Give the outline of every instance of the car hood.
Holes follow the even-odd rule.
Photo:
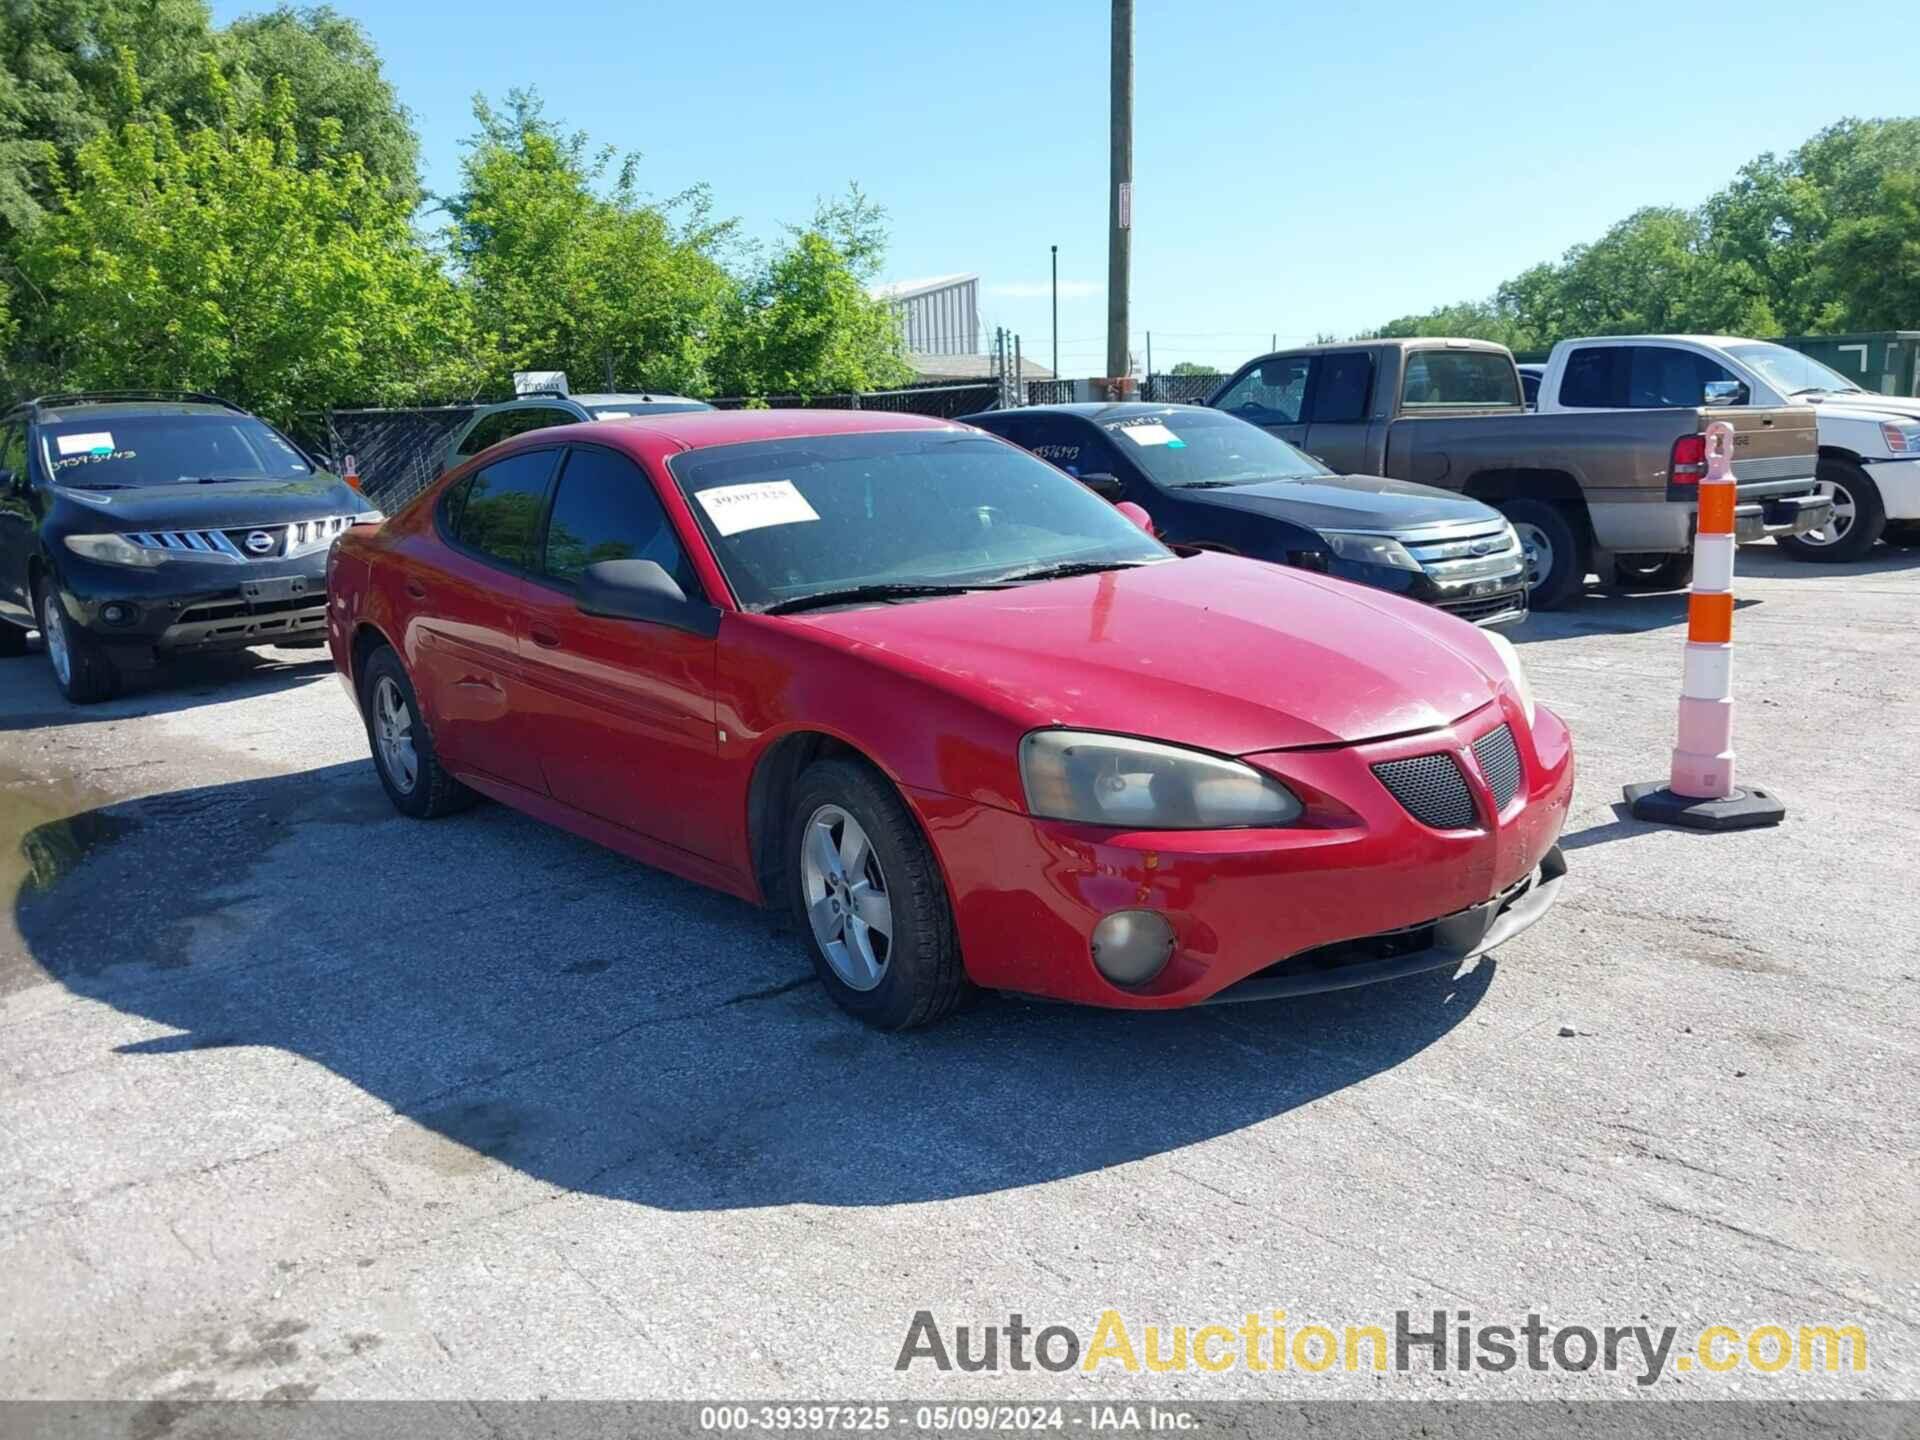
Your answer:
[[[1873,393],[1849,394],[1801,398],[1823,413],[1842,413],[1863,419],[1894,418],[1911,421],[1920,418],[1920,398],[1910,398]]]
[[[1028,728],[1058,724],[1144,736],[1230,754],[1355,742],[1446,725],[1490,702],[1503,675],[1490,645],[1472,627],[1412,602],[1333,579],[1232,556],[1204,553],[1177,561],[955,597],[783,617],[780,623],[801,625],[990,707]]]
[[[355,514],[375,507],[335,476],[323,472],[296,479],[173,484],[93,491],[77,485],[59,487],[62,498],[99,513],[115,531],[215,528],[273,524],[325,516]]]
[[[1183,489],[1173,492],[1183,500],[1227,509],[1270,514],[1311,528],[1393,532],[1464,522],[1496,523],[1500,517],[1485,504],[1443,489],[1376,476],[1346,475],[1299,481],[1284,480],[1215,489]]]

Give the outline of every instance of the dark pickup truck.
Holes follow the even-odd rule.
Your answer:
[[[1590,571],[1628,587],[1686,583],[1707,425],[1723,419],[1735,428],[1738,539],[1804,534],[1827,523],[1832,503],[1816,485],[1817,434],[1806,407],[1769,409],[1710,405],[1660,410],[1541,414],[1527,412],[1513,356],[1501,345],[1463,339],[1415,338],[1319,345],[1267,354],[1245,364],[1210,396],[1206,404],[1266,428],[1340,472],[1377,474],[1459,491],[1503,511],[1528,549],[1531,604],[1543,610],[1566,604],[1580,593]]]

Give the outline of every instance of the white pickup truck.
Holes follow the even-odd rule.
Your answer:
[[[1697,406],[1809,406],[1817,415],[1820,487],[1834,499],[1832,518],[1819,529],[1776,539],[1785,551],[1802,559],[1841,562],[1860,558],[1883,536],[1895,545],[1920,545],[1920,399],[1870,393],[1815,359],[1777,343],[1733,337],[1654,335],[1580,338],[1560,342],[1551,353],[1540,383],[1537,408],[1542,413]]]

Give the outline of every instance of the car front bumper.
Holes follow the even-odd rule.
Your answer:
[[[1502,701],[1442,729],[1354,746],[1248,755],[1242,759],[1284,780],[1308,805],[1305,823],[1285,829],[1130,833],[1029,817],[930,792],[910,792],[945,869],[967,971],[980,986],[1066,1001],[1143,1010],[1337,988],[1410,973],[1482,954],[1539,919],[1557,896],[1564,867],[1555,847],[1570,804],[1574,763],[1565,725],[1543,707],[1530,731],[1519,711]],[[1092,929],[1109,912],[1139,909],[1159,911],[1175,932],[1174,956],[1156,978],[1132,990],[1109,982],[1091,960]],[[1373,771],[1375,765],[1433,755],[1450,756],[1474,797],[1474,823],[1461,828],[1435,829],[1416,820]],[[1517,793],[1500,807],[1472,747],[1504,722],[1511,728],[1522,771]]]
[[[290,559],[233,565],[176,561],[150,568],[108,565],[70,558],[61,567],[61,594],[69,620],[128,661],[151,651],[169,655],[278,643],[324,641],[326,609],[325,550]]]

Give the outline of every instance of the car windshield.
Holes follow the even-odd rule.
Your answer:
[[[44,467],[57,484],[75,486],[146,486],[211,480],[304,478],[313,472],[302,455],[274,429],[254,417],[238,414],[125,415],[108,414],[41,425]]]
[[[1197,408],[1129,416],[1103,425],[1121,451],[1158,484],[1172,488],[1210,488],[1284,479],[1315,479],[1332,473],[1322,464],[1262,428],[1220,411]]]
[[[1859,392],[1861,387],[1840,373],[1809,356],[1781,345],[1763,342],[1727,345],[1727,353],[1756,372],[1782,394],[1789,395],[1810,391],[1827,392]]]
[[[973,587],[998,583],[1056,567],[1112,568],[1173,559],[1173,555],[1106,502],[1026,451],[974,432],[914,430],[759,441],[683,452],[668,465],[742,605],[756,610],[868,587]]]
[[[676,401],[672,402],[635,400],[627,402],[612,402],[584,407],[594,419],[610,419],[643,415],[650,416],[711,410],[711,406],[695,401]]]

